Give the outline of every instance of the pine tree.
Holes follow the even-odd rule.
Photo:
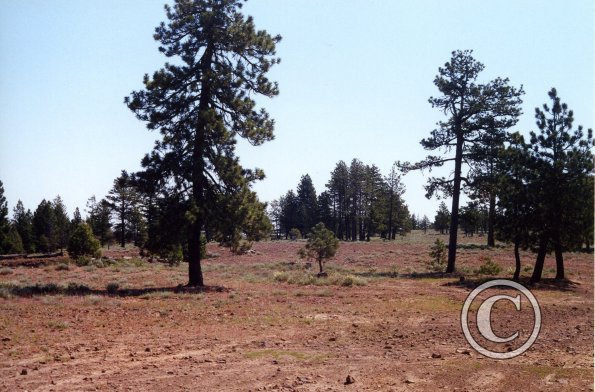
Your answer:
[[[514,243],[515,269],[513,280],[519,280],[521,269],[520,249],[527,249],[535,243],[534,233],[539,229],[539,224],[536,220],[536,208],[539,191],[535,187],[536,183],[535,179],[539,174],[530,155],[529,147],[519,133],[515,133],[509,136],[509,146],[501,151],[501,156],[498,160],[498,168],[499,178],[498,187],[500,196],[497,205],[498,211],[496,220],[497,238],[501,241]]]
[[[444,201],[440,203],[440,204],[434,220],[434,229],[440,232],[440,234],[448,233],[448,229],[450,226],[451,215]]]
[[[71,225],[74,229],[75,228],[79,225],[78,224],[82,223],[82,217],[80,211],[78,207],[76,207],[73,213],[73,218],[71,221]]]
[[[18,231],[14,224],[9,224],[9,228],[2,244],[0,244],[2,248],[4,253],[11,254],[22,254],[24,251],[23,243]]]
[[[263,177],[263,172],[242,169],[235,154],[235,145],[238,135],[254,145],[259,145],[273,138],[274,122],[263,109],[257,112],[254,95],[272,97],[278,94],[277,85],[267,79],[266,74],[272,66],[280,61],[275,57],[275,45],[281,40],[279,36],[272,37],[264,30],[256,31],[252,17],[245,18],[240,12],[242,2],[235,0],[176,0],[173,7],[166,6],[167,22],[157,27],[154,37],[161,45],[159,50],[176,63],[166,63],[164,68],[144,78],[145,90],[133,92],[124,102],[152,130],[159,129],[163,138],[157,142],[152,160],[158,160],[159,175],[172,181],[171,193],[183,193],[189,200],[187,213],[188,223],[189,286],[203,286],[200,254],[202,230],[208,222],[214,223],[209,215],[220,207],[216,203],[222,195],[236,191]]]
[[[459,219],[459,202],[462,185],[473,186],[473,179],[467,175],[463,175],[463,162],[472,163],[476,154],[470,148],[484,141],[486,132],[508,128],[515,125],[521,112],[520,107],[523,90],[508,86],[508,79],[498,78],[486,84],[477,84],[477,78],[485,66],[472,57],[472,51],[454,51],[450,61],[440,68],[434,83],[442,95],[438,97],[431,97],[429,101],[433,107],[439,109],[449,116],[448,120],[439,122],[438,128],[432,131],[430,137],[421,141],[422,146],[427,150],[442,150],[448,154],[454,147],[455,151],[454,156],[431,156],[413,165],[406,162],[401,166],[403,171],[430,169],[443,166],[446,162],[454,162],[454,170],[452,178],[430,178],[426,187],[427,198],[439,192],[452,197],[451,219],[450,223],[447,272],[455,272],[457,238]]]
[[[318,276],[327,276],[323,269],[323,263],[325,260],[334,256],[339,246],[339,241],[332,232],[325,227],[323,223],[319,223],[311,228],[309,237],[305,247],[300,249],[298,253],[301,257],[306,257],[309,259],[313,259],[317,261],[319,265],[319,271]]]
[[[13,223],[17,230],[22,241],[23,247],[25,252],[29,253],[33,253],[35,249],[33,242],[33,215],[30,210],[25,210],[24,206],[21,200],[18,200],[17,204],[13,210]]]
[[[94,195],[87,202],[86,207],[88,216],[85,222],[90,226],[93,233],[99,240],[101,246],[107,245],[114,235],[111,230],[112,226],[111,222],[112,208],[110,204],[106,199],[101,199],[98,203]]]
[[[335,220],[336,224],[335,228],[335,236],[341,240],[345,240],[348,239],[348,213],[349,199],[348,195],[349,181],[349,169],[344,161],[340,161],[331,173],[331,177],[329,181],[326,185],[327,188],[332,200]]]
[[[430,226],[430,222],[429,218],[425,215],[424,215],[420,223],[420,227],[424,232],[425,235],[427,232],[427,230]]]
[[[285,195],[280,197],[279,202],[281,212],[280,219],[280,224],[281,230],[284,234],[287,240],[291,229],[297,228],[298,223],[299,219],[299,203],[297,197],[293,191],[294,190],[289,190]]]
[[[318,217],[317,195],[310,176],[307,174],[302,176],[297,187],[298,211],[298,223],[296,227],[299,229],[303,237],[306,237],[309,231],[315,224]]]
[[[54,211],[55,227],[54,236],[52,239],[53,243],[53,247],[58,248],[62,250],[67,247],[70,234],[70,220],[68,217],[66,207],[63,201],[59,195],[52,201],[52,206]]]
[[[106,198],[113,213],[115,214],[117,222],[115,228],[118,233],[120,245],[124,248],[130,232],[130,224],[133,212],[138,202],[138,197],[135,189],[132,185],[130,175],[124,170],[122,170],[121,175],[114,180],[113,186]]]
[[[379,168],[373,164],[371,165],[366,165],[364,177],[364,188],[362,200],[363,216],[363,228],[365,232],[365,240],[370,242],[370,237],[375,235],[383,220],[383,188],[384,184],[382,175]]]
[[[398,217],[403,215],[399,211],[401,202],[402,204],[401,198],[405,191],[405,189],[401,182],[401,178],[398,172],[398,164],[394,163],[391,167],[391,170],[385,178],[385,182],[387,191],[387,216],[388,214],[387,223],[387,233],[388,231],[387,239],[394,240],[399,226],[402,226],[402,222],[398,221]]]
[[[321,222],[328,228],[335,228],[335,221],[336,221],[333,208],[333,202],[332,197],[328,191],[324,191],[317,197],[317,203],[318,217],[317,221]]]
[[[56,237],[56,220],[52,203],[44,199],[40,203],[34,213],[32,221],[35,246],[36,250],[40,252],[50,252],[55,250],[55,242],[51,240]]]
[[[348,237],[351,241],[358,241],[358,234],[360,240],[364,240],[363,227],[363,210],[362,206],[363,198],[365,171],[365,166],[359,159],[353,158],[349,167],[349,173],[348,190],[349,208],[348,233],[350,233],[350,238]]]
[[[3,246],[6,236],[8,233],[9,228],[8,211],[8,207],[4,192],[3,184],[0,180],[0,254],[4,252]]]
[[[76,258],[87,255],[90,256],[97,257],[101,256],[100,244],[93,234],[91,228],[85,223],[80,223],[74,230],[68,244],[68,253],[71,258]]]
[[[565,279],[563,251],[581,236],[582,228],[574,222],[576,212],[582,210],[583,204],[593,199],[591,187],[586,195],[579,192],[586,190],[584,185],[593,169],[593,156],[590,150],[593,145],[593,137],[591,128],[584,134],[582,126],[573,129],[574,116],[572,110],[558,98],[556,89],[552,88],[548,94],[551,101],[551,107],[544,103],[543,109],[535,108],[535,115],[539,133],[531,132],[530,144],[537,171],[541,175],[536,179],[539,196],[537,207],[537,215],[540,219],[539,240],[539,248],[531,282],[538,282],[541,278],[545,257],[549,243],[554,248],[556,263],[556,279]]]

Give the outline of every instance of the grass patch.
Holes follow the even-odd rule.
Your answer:
[[[70,326],[70,324],[68,322],[64,321],[50,321],[45,325],[49,328],[53,330],[65,330],[69,328]]]
[[[10,289],[6,287],[2,286],[1,288],[0,286],[0,298],[5,299],[9,299],[12,297]]]
[[[102,302],[105,299],[101,296],[95,295],[91,295],[86,297],[85,298],[84,303],[87,305],[95,306]]]
[[[336,267],[328,268],[328,277],[319,277],[313,272],[309,270],[299,269],[287,271],[276,271],[266,279],[270,281],[285,283],[302,286],[328,286],[330,285],[348,287],[357,286],[363,286],[367,284],[367,280],[344,269]]]
[[[67,263],[60,263],[56,265],[55,270],[58,271],[66,271],[70,270],[69,264]]]
[[[2,267],[4,268],[0,268],[0,275],[9,275],[13,274],[13,270],[12,269],[7,267]]]

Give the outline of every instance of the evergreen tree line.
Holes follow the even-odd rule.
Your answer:
[[[427,150],[440,152],[413,164],[406,162],[398,164],[402,172],[430,169],[454,163],[454,169],[449,177],[429,177],[426,189],[427,198],[439,193],[452,199],[448,227],[440,230],[449,234],[448,261],[446,272],[454,272],[458,229],[462,227],[465,232],[479,228],[487,230],[487,244],[493,247],[496,238],[514,244],[518,278],[520,267],[519,248],[533,249],[537,254],[532,280],[537,283],[541,278],[545,255],[552,250],[556,255],[557,279],[565,279],[563,252],[579,249],[583,245],[589,247],[593,240],[593,141],[591,128],[585,132],[581,126],[574,127],[574,113],[560,100],[554,87],[548,92],[549,102],[534,110],[538,132],[532,131],[527,141],[519,132],[508,131],[518,122],[521,112],[523,89],[510,86],[508,79],[498,78],[486,83],[478,83],[478,77],[485,66],[473,58],[472,51],[453,51],[450,61],[440,68],[434,82],[442,95],[430,98],[429,102],[448,116],[447,120],[438,122],[430,137],[421,140],[422,146]],[[466,207],[461,207],[459,202],[462,191],[474,201]]]
[[[73,219],[69,218],[64,204],[60,196],[56,196],[53,201],[42,200],[33,213],[25,207],[20,199],[13,210],[12,220],[8,218],[8,206],[2,182],[0,180],[0,254],[47,253],[65,249],[68,245],[71,233],[82,220],[79,210],[75,210]]]
[[[404,234],[412,229],[412,223],[408,208],[402,198],[405,189],[400,180],[396,165],[392,166],[390,174],[383,176],[377,166],[365,164],[354,158],[348,166],[343,160],[337,163],[323,192],[317,193],[308,174],[302,176],[295,192],[290,190],[272,203],[269,212],[270,218],[274,225],[277,238],[290,238],[292,229],[296,229],[301,236],[307,237],[312,227],[321,222],[334,233],[337,238],[348,241],[369,241],[370,237],[378,235],[387,239],[394,239],[397,234]]]

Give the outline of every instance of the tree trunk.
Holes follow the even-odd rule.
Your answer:
[[[491,191],[489,198],[488,224],[488,229],[487,244],[490,248],[495,246],[495,236],[494,232],[496,213],[496,199],[495,194]]]
[[[515,265],[515,270],[513,278],[514,281],[518,281],[520,279],[521,263],[520,255],[519,250],[520,240],[516,238],[514,245]]]
[[[202,287],[204,284],[201,265],[201,232],[203,224],[205,208],[204,203],[204,191],[205,187],[204,166],[205,135],[207,124],[206,114],[209,107],[209,103],[211,96],[211,84],[208,78],[211,71],[211,66],[214,50],[212,42],[207,45],[201,60],[202,81],[201,79],[202,88],[198,108],[198,118],[193,148],[193,165],[192,180],[193,184],[192,197],[196,215],[194,221],[190,224],[189,231],[189,279],[188,286],[198,287]]]
[[[449,239],[448,258],[448,262],[446,272],[451,273],[455,271],[457,237],[458,231],[459,207],[460,192],[461,180],[462,154],[463,152],[463,141],[462,137],[458,137],[457,142],[455,160],[455,166],[453,186],[453,193]]]
[[[533,283],[540,282],[543,270],[545,258],[547,251],[548,237],[548,233],[542,234],[540,239],[538,252],[536,262],[530,282]]]
[[[322,259],[320,258],[318,259],[319,267],[319,275],[322,275],[323,274],[323,270]]]
[[[201,228],[202,224],[200,219],[198,219],[190,225],[189,231],[189,277],[188,286],[195,287],[202,287],[204,284],[201,266],[200,250],[201,246]]]
[[[391,188],[390,195],[389,211],[388,228],[388,239],[390,240],[394,239],[392,237],[392,228],[393,222],[392,224],[393,210],[393,191]]]
[[[563,255],[562,246],[559,240],[557,240],[554,244],[555,257],[556,261],[556,275],[555,279],[558,280],[564,280],[565,278]]]
[[[125,248],[125,221],[124,216],[125,214],[123,210],[121,212],[121,247],[124,248]]]

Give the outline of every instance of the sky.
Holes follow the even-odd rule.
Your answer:
[[[535,129],[534,108],[547,102],[547,92],[555,86],[561,99],[575,112],[575,123],[592,129],[595,124],[595,1],[575,0],[566,3],[525,0],[460,0],[454,1],[404,0],[249,0],[242,12],[253,16],[257,28],[284,36],[276,51],[282,60],[268,75],[279,84],[279,97],[257,100],[276,121],[275,140],[255,148],[240,140],[237,151],[243,166],[264,168],[267,178],[253,186],[262,201],[270,201],[296,187],[302,175],[309,173],[318,193],[322,192],[337,161],[357,158],[366,164],[375,164],[387,175],[394,161],[418,161],[428,154],[419,143],[445,115],[430,106],[428,97],[440,95],[433,83],[439,67],[449,60],[452,50],[472,49],[474,57],[485,65],[478,82],[486,82],[498,76],[510,78],[510,84],[525,89],[522,118],[512,130],[526,134]],[[0,15],[0,176],[11,211],[19,199],[33,211],[42,200],[61,195],[71,215],[76,206],[83,212],[88,197],[104,198],[121,170],[138,171],[143,155],[150,151],[159,134],[148,130],[123,103],[124,96],[142,88],[142,76],[161,68],[166,60],[152,37],[155,26],[165,19],[162,0],[3,0]],[[402,179],[406,187],[404,198],[412,213],[433,218],[440,200],[424,198],[424,185],[429,173],[411,172]]]

